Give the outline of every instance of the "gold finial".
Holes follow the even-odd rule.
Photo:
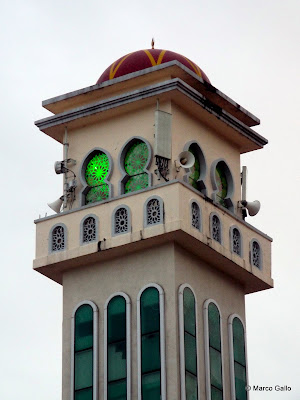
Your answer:
[[[153,37],[151,43],[152,49],[154,49],[154,43],[155,45],[154,39]]]

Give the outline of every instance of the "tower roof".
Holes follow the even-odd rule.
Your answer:
[[[172,61],[177,60],[199,76],[206,82],[210,83],[209,79],[199,66],[184,56],[168,50],[156,49],[147,49],[133,52],[123,56],[110,65],[102,74],[96,84],[100,84],[106,81],[119,77],[151,67]]]

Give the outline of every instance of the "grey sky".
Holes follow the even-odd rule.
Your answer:
[[[0,398],[7,400],[61,400],[61,309],[62,291],[60,286],[31,270],[35,241],[34,219],[50,211],[46,204],[61,196],[62,179],[54,173],[53,162],[62,158],[62,146],[43,134],[33,125],[33,121],[49,115],[41,106],[41,100],[94,84],[106,67],[119,57],[132,51],[150,47],[151,37],[155,37],[155,47],[176,51],[190,58],[202,68],[216,87],[261,119],[261,126],[255,129],[270,141],[266,148],[243,156],[242,163],[248,166],[249,175],[248,196],[251,200],[259,199],[263,205],[260,213],[247,221],[274,238],[273,251],[273,274],[275,289],[247,296],[247,322],[249,377],[250,384],[266,386],[287,385],[293,389],[289,392],[251,393],[250,400],[300,400],[299,361],[300,354],[299,343],[299,216],[300,180],[299,159],[300,59],[299,50],[300,28],[299,19],[300,1],[254,0],[250,1],[224,0],[157,1],[80,1],[2,0],[1,5],[1,63],[0,67],[1,113],[2,227],[1,242],[2,248],[0,306],[1,331]]]

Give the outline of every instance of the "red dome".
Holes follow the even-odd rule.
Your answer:
[[[206,82],[211,83],[206,75],[197,65],[187,58],[177,53],[171,51],[158,49],[149,49],[147,50],[140,50],[126,55],[118,59],[105,70],[98,80],[97,84],[131,73],[135,72],[171,61],[177,60],[199,76]]]

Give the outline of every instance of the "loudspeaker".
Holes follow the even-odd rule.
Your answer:
[[[60,210],[63,203],[63,196],[60,197],[60,198],[55,201],[51,203],[47,203],[47,204],[54,212],[59,213],[60,213]]]
[[[191,168],[194,164],[195,162],[195,158],[193,154],[189,151],[184,151],[180,153],[177,160],[176,160],[179,165],[179,167],[187,168]]]
[[[252,202],[242,201],[242,205],[247,209],[250,216],[254,216],[259,212],[261,204],[260,203],[258,200],[256,200]]]

